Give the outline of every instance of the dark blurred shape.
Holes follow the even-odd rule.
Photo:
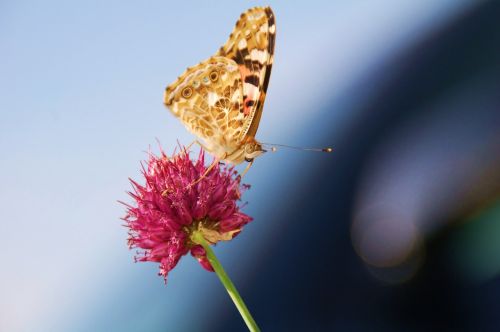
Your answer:
[[[366,207],[360,210],[356,215],[351,229],[354,249],[367,265],[371,273],[380,280],[392,283],[397,283],[406,281],[414,276],[421,264],[422,259],[421,238],[421,234],[419,229],[410,217],[399,211],[395,210],[394,206],[381,204]]]
[[[451,234],[447,254],[456,270],[457,276],[465,282],[474,283],[483,283],[496,280],[500,274],[500,197],[497,200],[484,207],[480,207],[478,211],[472,212],[468,218],[462,224],[457,226],[457,230]]]
[[[333,158],[316,165],[314,185],[295,189],[285,197],[290,208],[286,215],[273,216],[273,222],[287,226],[280,235],[279,241],[268,243],[256,272],[241,291],[263,331],[500,331],[500,283],[498,262],[492,262],[487,277],[471,282],[456,271],[479,268],[461,265],[460,253],[452,255],[457,245],[472,248],[476,244],[463,240],[475,223],[482,223],[498,232],[498,199],[500,192],[499,168],[500,90],[500,1],[479,2],[477,7],[438,31],[432,31],[426,38],[383,65],[359,84],[372,89],[373,95],[355,110],[347,110],[361,115],[340,140],[332,134],[336,149]],[[237,314],[223,311],[212,331],[241,331],[244,326]],[[485,258],[487,263],[495,259],[496,245]],[[349,93],[357,93],[355,86]],[[481,244],[481,237],[474,239]]]

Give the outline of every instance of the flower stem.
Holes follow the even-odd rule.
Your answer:
[[[204,248],[206,252],[207,258],[211,264],[219,278],[222,283],[226,289],[245,322],[248,328],[252,332],[260,332],[260,330],[250,313],[243,300],[232,282],[220,263],[212,249],[205,239],[202,233],[196,230],[192,235],[192,239],[195,243],[199,244]]]

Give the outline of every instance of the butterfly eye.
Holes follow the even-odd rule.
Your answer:
[[[248,154],[252,153],[252,151],[253,153],[255,149],[254,145],[250,144],[247,144],[245,147],[245,152]]]
[[[183,89],[181,93],[183,97],[187,99],[188,98],[190,98],[192,94],[192,90],[191,87],[187,87]]]
[[[214,82],[216,82],[218,79],[219,75],[217,71],[212,71],[209,76],[211,81]]]

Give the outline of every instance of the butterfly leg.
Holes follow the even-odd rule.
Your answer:
[[[242,173],[240,179],[244,178],[243,177],[248,171],[252,165],[254,161],[252,159],[252,161],[248,163],[248,164]]]
[[[202,143],[198,140],[195,140],[189,144],[186,148],[186,150],[189,150],[194,144],[198,144],[203,150],[210,152],[210,150]]]
[[[206,169],[203,175],[193,182],[189,184],[189,188],[190,187],[200,182],[203,178],[207,176],[210,171],[217,165],[219,164],[219,162],[225,158],[226,158],[227,154],[227,153],[220,157],[215,158],[211,165]]]

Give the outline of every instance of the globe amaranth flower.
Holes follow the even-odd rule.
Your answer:
[[[240,199],[242,190],[248,187],[240,184],[240,178],[234,167],[221,166],[217,163],[206,175],[205,154],[201,150],[197,160],[191,160],[185,148],[170,158],[162,151],[159,157],[150,153],[148,160],[142,171],[146,183],[142,185],[132,180],[133,192],[129,192],[137,204],[127,205],[127,214],[123,219],[129,229],[128,243],[130,248],[141,248],[135,257],[135,261],[148,261],[160,263],[160,274],[167,280],[167,273],[174,268],[181,257],[190,252],[206,270],[213,271],[203,248],[191,240],[191,234],[195,231],[202,232],[203,236],[210,244],[230,240],[239,233],[244,225],[251,221],[251,217],[241,212],[237,203]]]

